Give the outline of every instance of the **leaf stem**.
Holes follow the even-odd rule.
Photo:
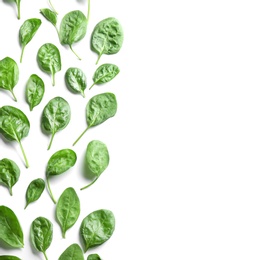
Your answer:
[[[18,12],[17,17],[19,21],[20,19],[20,15],[21,17],[20,12],[20,0],[17,0],[17,10]]]
[[[84,91],[81,91],[82,96],[85,98],[85,94]]]
[[[98,176],[95,180],[86,186],[80,189],[81,190],[83,190],[89,187],[95,183],[98,179]]]
[[[76,56],[80,61],[81,59],[77,53],[73,50],[72,45],[69,45],[69,46],[71,50]]]
[[[97,65],[102,55],[102,53],[100,53],[96,62],[96,66]]]
[[[79,141],[86,132],[90,127],[90,124],[77,139],[73,144],[73,146]]]
[[[54,7],[51,1],[52,0],[49,0],[49,3],[53,11],[58,15],[58,13]]]
[[[13,91],[13,89],[11,90],[10,91],[13,97],[15,102],[17,102],[17,99]]]
[[[24,45],[22,48],[22,50],[20,58],[20,63],[22,63],[23,56],[25,47]]]
[[[29,204],[27,203],[24,209],[25,210]]]
[[[62,236],[65,240],[66,236],[66,231],[62,231]]]
[[[46,260],[48,260],[48,258],[45,251],[43,253]]]
[[[89,89],[90,91],[91,89],[96,83],[94,82]]]
[[[56,133],[53,133],[50,140],[49,146],[48,146],[47,150],[50,150],[52,144],[55,134]]]
[[[52,86],[55,86],[55,73],[53,71],[52,76]]]
[[[21,141],[18,141],[23,155],[25,162],[26,168],[29,168],[29,164],[27,159],[26,154],[21,143]]]
[[[10,187],[9,190],[10,195],[13,196],[12,187]]]
[[[52,191],[50,187],[50,183],[47,175],[46,177],[47,185],[49,193],[49,194],[51,198],[54,203],[55,205],[56,203],[56,201],[52,193]]]
[[[87,18],[87,22],[89,22],[90,14],[90,0],[88,0],[88,7]]]

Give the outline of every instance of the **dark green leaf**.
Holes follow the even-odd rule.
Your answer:
[[[87,260],[101,260],[101,259],[98,254],[90,254],[87,258]]]
[[[19,32],[19,36],[21,47],[22,45],[22,50],[20,60],[20,62],[22,62],[24,50],[26,45],[30,42],[36,33],[42,23],[40,19],[34,18],[33,18],[25,21],[20,28]]]
[[[9,208],[5,206],[0,206],[0,239],[2,240],[9,245],[14,248],[23,248],[24,244],[23,239],[23,232],[18,219],[14,212]]]
[[[45,9],[40,9],[40,13],[50,22],[55,26],[56,26],[57,22],[57,14],[49,9],[47,8],[43,8]]]
[[[7,140],[12,141],[17,141],[19,144],[24,157],[25,162],[27,169],[29,166],[29,164],[25,153],[21,143],[21,139],[27,136],[29,132],[30,126],[29,120],[28,119],[24,113],[20,110],[14,107],[10,106],[4,106],[0,108],[0,132]]]
[[[67,230],[73,226],[76,222],[80,214],[80,201],[74,189],[72,188],[67,188],[62,194],[60,197],[56,207],[56,213],[57,219],[60,224],[62,232],[63,238],[65,238],[65,234]]]
[[[114,231],[115,227],[115,219],[113,213],[108,210],[102,209],[91,213],[83,220],[80,229],[80,233],[82,237],[85,247],[85,252],[90,248],[101,245],[102,244],[108,240],[112,235]]]
[[[87,85],[87,81],[86,76],[82,70],[78,68],[70,68],[66,71],[65,76],[65,81],[67,86],[72,92],[77,93],[81,93],[83,97],[85,97],[84,90],[86,89]]]
[[[34,107],[38,105],[42,100],[44,93],[45,89],[43,80],[38,76],[34,74],[32,75],[31,75],[26,85],[26,93],[27,103],[29,104],[30,108],[31,112],[32,111]]]
[[[20,176],[20,170],[16,163],[13,161],[9,159],[3,158],[5,159],[0,160],[0,183],[4,184],[5,185],[9,188],[10,195],[12,195],[12,188],[17,182]]]
[[[38,63],[40,68],[45,72],[49,74],[52,74],[52,85],[55,86],[55,73],[61,70],[61,58],[60,53],[58,49],[54,44],[48,43],[43,45],[42,45],[38,51],[37,58]]]
[[[13,91],[13,89],[16,85],[18,83],[19,77],[19,69],[17,63],[12,59],[8,57],[4,58],[5,59],[0,60],[0,88],[10,91],[15,101],[17,101],[17,99]]]
[[[84,260],[84,258],[82,250],[78,244],[73,244],[67,248],[61,255],[58,260]]]
[[[91,49],[98,54],[98,57],[97,64],[102,54],[116,54],[121,49],[123,42],[124,37],[123,32],[123,30],[118,20],[114,18],[111,17],[103,20],[96,25],[91,36]]]
[[[92,97],[89,101],[87,105],[87,109],[86,114],[88,127],[83,132],[74,143],[73,145],[75,145],[90,127],[99,125],[116,114],[117,108],[117,103],[115,95],[112,93],[104,93]]]
[[[38,200],[42,194],[44,190],[45,186],[45,183],[43,179],[39,178],[34,180],[29,184],[29,185],[26,192],[26,204],[25,209],[31,203]]]
[[[0,255],[0,260],[21,260],[21,259],[15,256],[6,255],[2,255],[1,257]]]
[[[41,125],[44,130],[52,134],[51,140],[47,150],[49,150],[52,144],[54,136],[56,133],[62,130],[69,124],[71,116],[71,112],[70,107],[67,101],[64,99],[60,97],[56,97],[52,99],[51,99],[45,107],[43,111],[41,122]]]

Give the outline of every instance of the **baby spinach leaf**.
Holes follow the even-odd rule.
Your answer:
[[[41,69],[42,70],[47,73],[50,74],[52,74],[52,85],[55,86],[55,73],[61,70],[61,58],[60,53],[58,49],[54,44],[48,43],[43,45],[42,45],[38,51],[37,58],[38,64]]]
[[[71,112],[70,107],[67,101],[64,99],[60,97],[56,97],[52,99],[51,99],[45,107],[43,111],[41,122],[41,125],[44,130],[52,134],[52,136],[49,144],[48,149],[49,150],[52,144],[54,137],[56,133],[62,130],[69,124],[71,116]]]
[[[84,260],[84,258],[82,250],[78,244],[73,244],[67,248],[61,255],[58,260]]]
[[[76,222],[80,214],[80,201],[74,189],[72,188],[67,188],[62,194],[59,199],[56,208],[56,215],[57,219],[60,224],[63,238],[65,238],[66,231],[73,226]]]
[[[15,101],[17,101],[17,99],[13,91],[13,89],[16,85],[18,83],[19,77],[19,69],[17,63],[12,59],[8,57],[4,58],[5,59],[0,60],[0,88],[10,91]]]
[[[104,64],[100,66],[99,66],[95,72],[93,78],[94,83],[92,85],[89,89],[89,90],[95,85],[99,85],[110,81],[114,78],[116,77],[116,76],[120,71],[118,67],[116,65],[112,64]]]
[[[111,17],[103,20],[96,25],[91,36],[91,49],[98,54],[98,58],[96,64],[97,64],[102,54],[108,54],[106,55],[116,54],[121,49],[123,42],[124,37],[123,30],[118,20],[114,18]]]
[[[117,108],[117,103],[115,95],[112,93],[107,93],[109,92],[93,96],[89,101],[87,105],[86,111],[86,115],[88,127],[83,132],[74,143],[73,146],[77,143],[90,127],[96,126],[102,123],[116,114]]]
[[[34,180],[29,184],[29,185],[26,192],[26,205],[24,209],[26,209],[29,204],[33,202],[38,200],[42,194],[44,190],[45,186],[45,183],[43,179],[39,178]]]
[[[93,212],[86,217],[82,222],[80,229],[80,233],[82,237],[84,244],[84,252],[85,252],[90,248],[101,245],[102,244],[108,240],[112,235],[114,231],[115,227],[115,219],[113,213],[108,210],[102,209]]]
[[[87,29],[87,19],[81,11],[77,10],[76,11],[72,11],[66,14],[63,18],[61,22],[59,33],[60,40],[61,44],[66,45],[68,45],[72,51],[77,57],[80,61],[81,59],[74,51],[72,47],[73,44],[79,41],[85,37]]]
[[[27,136],[29,132],[30,128],[30,124],[28,119],[24,113],[20,110],[14,107],[10,106],[4,106],[0,108],[0,132],[7,140],[12,141],[17,141],[19,144],[25,161],[26,167],[26,168],[30,167],[25,153],[23,147],[21,143],[21,139]]]
[[[6,255],[2,255],[1,257],[0,255],[0,260],[21,260],[21,259],[15,256]]]
[[[0,206],[0,240],[2,240],[9,245],[14,248],[22,248],[24,247],[23,236],[23,232],[18,219],[14,212],[9,208],[5,206]]]
[[[17,182],[20,176],[20,170],[16,163],[13,161],[9,159],[3,158],[5,159],[0,160],[0,183],[4,184],[5,185],[9,188],[10,195],[12,196],[12,188]]]
[[[53,224],[47,219],[43,217],[38,217],[32,222],[31,227],[30,235],[33,246],[40,252],[42,252],[45,257],[46,260],[48,259],[46,253],[46,251],[49,247],[52,241],[53,235]]]
[[[86,154],[86,160],[90,175],[95,177],[95,179],[90,184],[80,189],[83,190],[89,187],[96,182],[104,170],[108,167],[109,163],[109,153],[106,145],[100,141],[96,140],[93,140],[88,144]]]
[[[47,8],[43,8],[45,9],[40,9],[40,12],[50,23],[56,27],[57,21],[57,13],[54,12]]]
[[[86,76],[82,70],[78,68],[70,68],[66,71],[65,76],[65,81],[67,86],[72,92],[77,93],[81,93],[83,97],[85,97],[84,90],[86,89],[87,85],[87,81]]]
[[[87,258],[87,260],[101,260],[101,259],[98,254],[90,254]]]
[[[38,105],[42,100],[45,90],[44,82],[43,81],[40,77],[35,74],[32,74],[29,79],[26,85],[26,95],[27,103],[29,104],[30,108],[31,112],[32,111],[34,107]]]
[[[21,47],[22,45],[22,50],[20,60],[20,62],[22,62],[24,50],[26,46],[32,39],[36,33],[42,23],[40,19],[34,18],[33,18],[25,21],[20,28],[19,32],[19,36]]]
[[[52,200],[56,205],[56,201],[53,195],[51,190],[49,181],[49,177],[55,175],[59,175],[65,172],[69,169],[75,165],[77,158],[76,154],[73,150],[69,149],[65,149],[58,151],[52,155],[48,162],[46,172],[46,179],[48,187],[48,190]]]

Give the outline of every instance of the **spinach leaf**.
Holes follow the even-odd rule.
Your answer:
[[[98,254],[90,254],[87,258],[87,260],[101,260],[101,259]]]
[[[77,93],[81,93],[83,97],[85,97],[84,90],[86,89],[87,85],[87,81],[86,76],[82,70],[78,68],[70,68],[66,71],[65,76],[65,81],[67,86],[72,92]]]
[[[100,141],[96,140],[93,140],[88,144],[86,154],[86,160],[90,175],[95,177],[95,180],[86,186],[80,189],[83,190],[89,187],[96,182],[104,170],[108,167],[109,163],[109,153],[106,145]]]
[[[46,251],[49,247],[52,241],[53,235],[53,224],[47,219],[43,217],[38,217],[32,222],[31,227],[30,235],[33,246],[40,252],[42,252],[45,257],[46,260],[48,259],[46,253]]]
[[[47,8],[43,8],[45,9],[40,9],[40,13],[53,25],[56,27],[57,21],[57,13],[54,12]]]
[[[29,79],[26,85],[26,95],[27,103],[29,104],[30,108],[31,112],[32,111],[34,107],[38,105],[42,100],[45,90],[44,82],[43,81],[40,77],[35,74],[32,74]]]
[[[60,25],[59,35],[61,44],[66,45],[68,45],[72,51],[77,57],[80,61],[81,59],[75,52],[72,47],[73,44],[79,41],[85,37],[87,29],[87,19],[81,11],[77,10],[76,11],[72,11],[66,14],[63,18]]]
[[[9,208],[5,206],[0,206],[0,240],[2,240],[9,245],[14,248],[21,248],[24,246],[23,237],[23,232],[18,219],[14,212]]]
[[[48,162],[46,172],[46,179],[50,196],[54,203],[56,204],[56,201],[53,195],[51,190],[49,181],[49,177],[55,175],[59,175],[65,172],[69,169],[75,165],[77,158],[76,154],[73,150],[69,149],[64,149],[59,151],[58,151],[52,155]]]
[[[54,7],[51,1],[52,0],[49,0],[49,3],[52,9],[55,14],[59,14],[58,13]]]
[[[80,201],[74,189],[72,188],[67,188],[65,190],[60,197],[56,207],[56,215],[57,219],[60,224],[63,238],[65,238],[66,231],[73,226],[76,222],[80,214]]]
[[[21,259],[15,256],[6,255],[2,255],[1,257],[0,255],[0,260],[21,260]]]
[[[86,112],[87,122],[88,126],[84,131],[78,138],[74,143],[73,146],[77,143],[90,127],[99,125],[116,114],[117,108],[117,103],[115,95],[112,93],[104,93],[92,97],[89,101],[87,105]]]
[[[20,176],[20,170],[16,163],[13,161],[9,159],[3,158],[5,159],[0,160],[0,183],[4,184],[5,185],[9,188],[10,195],[12,196],[12,188],[17,182]]]
[[[98,54],[98,58],[96,64],[97,64],[102,54],[108,54],[106,55],[116,54],[121,49],[123,42],[124,37],[123,30],[118,20],[114,18],[111,17],[103,20],[96,25],[91,36],[91,49]]]
[[[8,57],[4,58],[5,59],[0,60],[0,88],[10,91],[15,101],[17,102],[17,99],[13,91],[13,89],[16,85],[18,83],[19,77],[19,69],[17,63],[12,59]]]
[[[49,144],[48,149],[49,150],[52,144],[54,137],[56,133],[62,130],[69,124],[71,116],[71,112],[70,107],[67,101],[64,99],[60,97],[56,97],[52,99],[51,99],[45,107],[43,111],[41,122],[41,125],[44,130],[52,134],[52,136]]]
[[[24,209],[26,209],[29,204],[33,202],[38,200],[42,194],[44,190],[45,186],[45,183],[43,179],[39,178],[34,180],[29,184],[29,185],[26,192],[26,205]]]
[[[89,89],[89,90],[95,85],[97,85],[105,83],[110,81],[117,76],[117,75],[120,71],[118,67],[119,66],[117,66],[113,64],[104,64],[100,66],[99,66],[95,72],[93,78],[94,83],[92,85]]]
[[[12,141],[17,141],[19,144],[25,161],[26,167],[26,168],[30,167],[25,153],[23,147],[21,143],[21,139],[27,136],[29,132],[30,128],[30,124],[28,119],[24,113],[20,110],[14,107],[10,106],[4,106],[0,108],[0,132],[7,140]]]
[[[41,69],[49,74],[52,74],[52,85],[55,86],[55,73],[61,70],[61,58],[60,53],[58,49],[55,45],[50,43],[45,43],[47,44],[42,45],[38,51],[37,58],[38,64]]]
[[[90,248],[101,245],[102,244],[108,240],[112,235],[114,231],[115,227],[115,219],[113,213],[108,210],[102,209],[93,212],[86,217],[82,222],[80,229],[80,233],[82,237],[84,244],[85,248],[84,252],[85,252]]]
[[[20,62],[22,62],[24,50],[26,46],[32,39],[36,33],[42,23],[40,19],[34,18],[33,18],[25,21],[20,28],[19,32],[19,36],[21,47],[22,45],[22,50],[20,60]]]
[[[73,244],[67,248],[61,255],[58,260],[84,260],[84,258],[82,250],[78,244]]]

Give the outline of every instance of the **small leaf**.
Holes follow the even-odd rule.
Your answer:
[[[56,26],[57,22],[57,14],[49,9],[47,8],[43,8],[45,9],[40,9],[40,13],[50,22],[55,26]]]
[[[77,93],[81,93],[83,97],[85,97],[84,90],[86,89],[87,85],[87,81],[86,76],[83,71],[78,68],[70,68],[66,71],[65,76],[65,81],[67,86],[72,92]]]
[[[25,209],[31,203],[38,200],[42,194],[44,190],[45,186],[45,183],[43,179],[39,178],[34,180],[29,184],[29,185],[26,192],[26,204]]]
[[[84,258],[82,250],[78,244],[73,244],[67,248],[61,255],[58,260],[84,260]]]
[[[101,259],[98,254],[90,254],[87,258],[87,260],[101,260]]]

